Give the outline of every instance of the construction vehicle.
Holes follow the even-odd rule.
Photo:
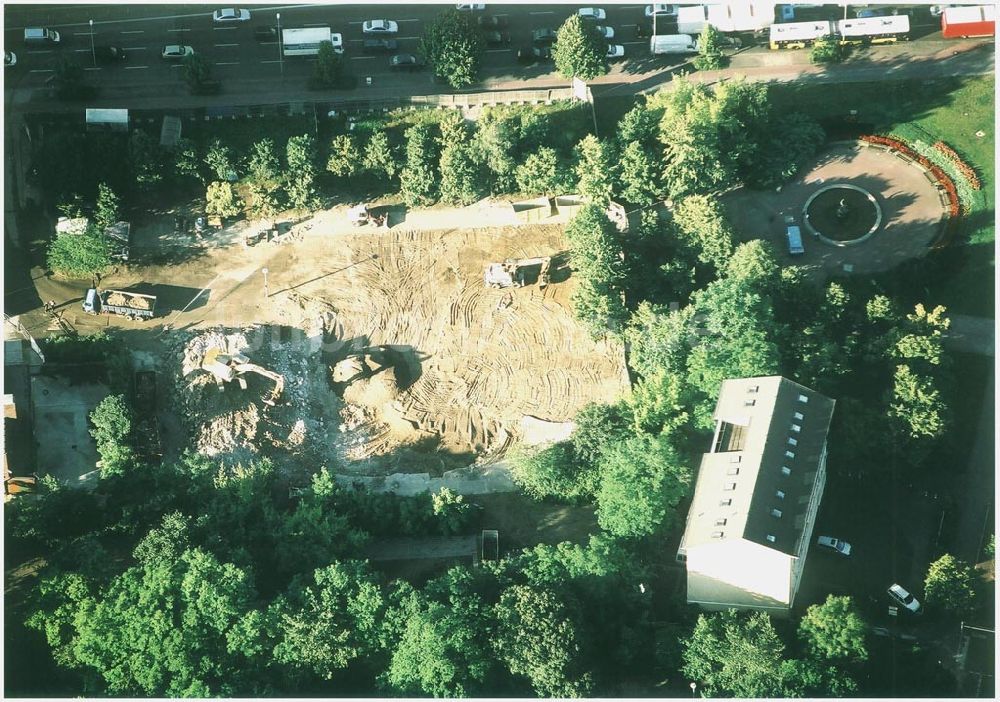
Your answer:
[[[127,291],[111,290],[100,291],[94,287],[88,290],[82,305],[84,312],[91,314],[113,314],[136,320],[153,318],[155,312],[156,296]]]
[[[371,224],[377,227],[386,226],[388,219],[388,213],[376,214],[369,208],[367,204],[362,204],[348,209],[348,218],[352,225],[356,227]]]
[[[133,378],[133,406],[135,413],[135,419],[132,430],[132,444],[138,455],[152,461],[159,461],[162,457],[162,451],[157,413],[156,384],[156,371],[136,371]]]
[[[271,371],[251,362],[249,358],[241,354],[228,355],[223,353],[220,349],[214,348],[207,351],[202,361],[201,368],[212,373],[220,390],[224,390],[225,383],[235,380],[240,385],[241,389],[247,390],[247,384],[243,374],[250,372],[255,373],[274,381],[275,385],[271,391],[261,398],[265,405],[274,406],[281,397],[284,387],[284,378],[281,374]]]
[[[550,281],[551,256],[521,259],[507,259],[502,263],[490,263],[486,265],[484,272],[484,282],[486,286],[494,288],[523,287],[527,280],[527,268],[534,266],[540,266],[537,281],[540,289],[545,289]]]

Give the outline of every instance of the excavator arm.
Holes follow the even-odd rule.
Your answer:
[[[237,373],[253,372],[270,379],[274,381],[275,385],[270,394],[262,400],[267,404],[273,406],[282,395],[284,387],[284,378],[281,374],[271,371],[253,363],[243,363],[235,366],[234,369]]]

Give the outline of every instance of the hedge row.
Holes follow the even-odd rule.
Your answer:
[[[958,217],[961,211],[961,204],[955,184],[949,176],[940,168],[934,164],[926,157],[920,154],[899,139],[877,135],[862,135],[860,139],[868,143],[885,146],[917,162],[932,174],[935,180],[945,191],[947,195],[949,216],[954,219]]]

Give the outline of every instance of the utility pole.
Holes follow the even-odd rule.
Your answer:
[[[281,75],[283,81],[283,55],[282,34],[280,22],[280,13],[276,13],[277,27],[278,40],[279,52],[279,64]]]
[[[268,268],[264,266],[261,270],[264,280],[264,295],[265,299],[269,298],[268,275]]]
[[[90,36],[92,52],[93,65],[96,69],[96,52],[94,42],[94,22],[91,18],[89,21],[90,31]]]

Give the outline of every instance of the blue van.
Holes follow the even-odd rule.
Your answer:
[[[804,253],[800,228],[796,225],[788,225],[787,227],[786,234],[789,252],[792,255],[799,255]]]

